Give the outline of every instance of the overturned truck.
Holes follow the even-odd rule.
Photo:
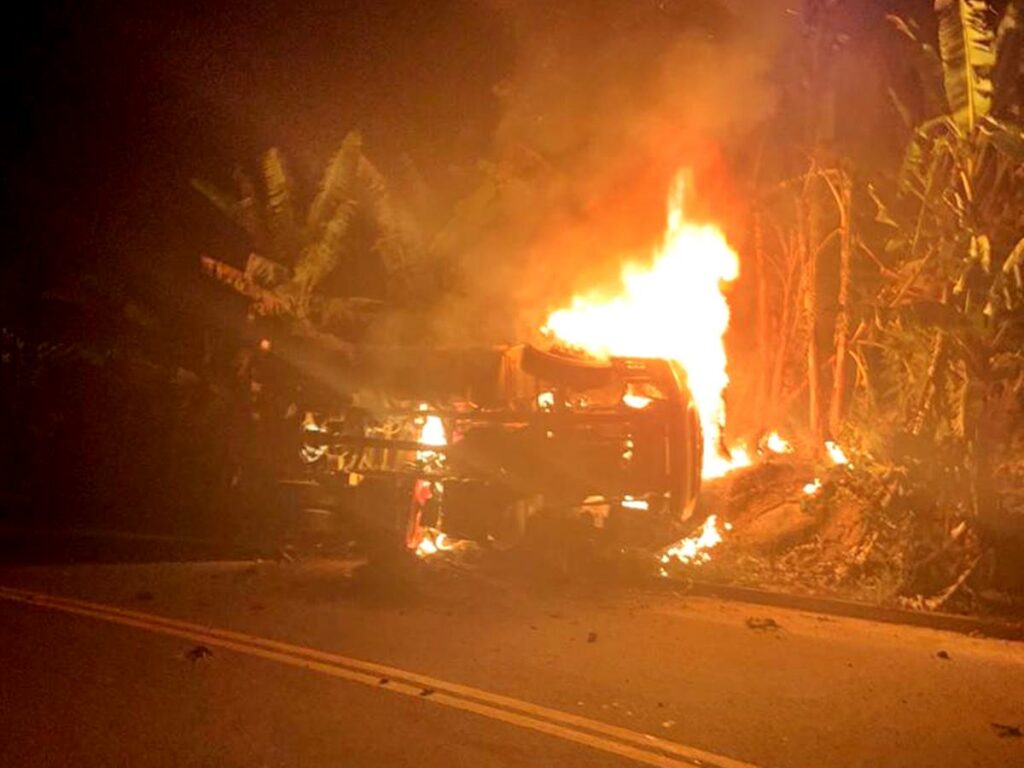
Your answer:
[[[327,365],[319,352],[313,361],[294,348],[277,356],[278,379],[303,371],[302,384],[290,387],[295,403],[289,406],[293,427],[281,466],[281,482],[296,490],[303,504],[330,509],[368,523],[396,544],[424,555],[456,538],[513,545],[545,521],[571,520],[593,529],[607,529],[618,541],[644,538],[637,531],[665,530],[691,516],[700,486],[703,444],[698,416],[681,367],[666,360],[614,357],[604,361],[519,345],[495,348],[436,349],[354,346]]]

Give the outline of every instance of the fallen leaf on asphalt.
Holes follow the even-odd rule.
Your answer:
[[[936,655],[939,659],[950,660],[950,656],[947,651],[941,650],[936,653]]]
[[[191,661],[194,662],[213,656],[212,651],[206,646],[201,644],[197,645],[185,652],[185,657]]]
[[[598,636],[596,632],[592,631],[588,633],[587,642],[592,643],[596,642]]]
[[[995,731],[997,736],[1001,738],[1019,738],[1024,737],[1024,733],[1020,726],[1002,724],[993,722],[989,724]]]
[[[751,629],[762,631],[776,631],[782,628],[780,626],[773,618],[767,618],[751,617],[746,619],[746,626]]]

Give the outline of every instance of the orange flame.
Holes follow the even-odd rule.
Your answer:
[[[661,557],[661,562],[665,567],[674,559],[683,564],[699,564],[708,562],[710,558],[709,549],[713,548],[723,541],[722,533],[717,529],[717,515],[710,515],[705,521],[698,535],[684,539],[665,550]],[[724,523],[724,530],[729,531],[733,527],[728,523]],[[667,571],[662,568],[662,575],[667,575]]]
[[[850,464],[849,460],[842,448],[836,443],[830,440],[825,442],[825,446],[830,458],[835,465],[840,466],[845,466]]]
[[[728,383],[723,337],[729,324],[730,310],[722,289],[739,276],[739,258],[717,226],[687,221],[683,209],[686,173],[681,171],[674,182],[668,200],[667,226],[663,241],[655,251],[651,265],[628,264],[622,271],[622,291],[613,297],[596,294],[574,297],[570,307],[552,313],[543,331],[566,343],[598,357],[618,356],[655,357],[678,361],[685,370],[704,429],[704,477],[719,477],[735,467],[751,463],[746,451],[734,451],[731,457],[723,456],[720,446],[726,416],[723,393]]]
[[[452,543],[444,533],[431,528],[426,528],[415,550],[415,554],[421,558],[436,554],[443,551],[450,551],[455,548]]]
[[[786,454],[794,452],[793,446],[787,441],[776,431],[772,431],[767,437],[765,441],[765,446],[768,451],[775,454]]]

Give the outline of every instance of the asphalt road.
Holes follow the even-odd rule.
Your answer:
[[[635,589],[511,580],[434,567],[414,582],[400,585],[353,577],[351,565],[323,560],[292,563],[199,563],[17,567],[0,572],[0,766],[585,766],[985,766],[1024,765],[1024,739],[993,725],[1024,726],[1024,644]]]

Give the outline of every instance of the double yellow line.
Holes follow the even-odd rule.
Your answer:
[[[0,599],[61,611],[186,640],[269,660],[449,707],[538,732],[645,764],[665,768],[700,766],[708,768],[755,768],[749,764],[641,733],[501,695],[388,666],[305,647],[111,606],[0,586]]]

